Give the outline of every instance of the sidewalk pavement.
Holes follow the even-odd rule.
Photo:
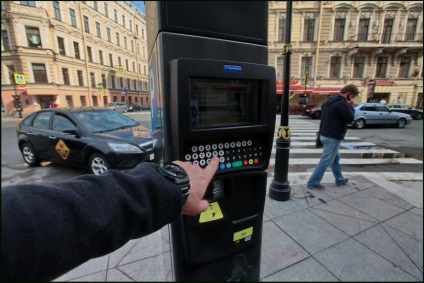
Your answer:
[[[261,281],[423,281],[423,189],[422,174],[411,174],[408,181],[397,181],[396,173],[386,173],[392,176],[385,176],[374,173],[344,173],[350,180],[345,186],[337,187],[331,172],[326,172],[322,182],[326,189],[317,191],[308,189],[306,185],[310,173],[289,173],[291,196],[290,201],[280,202],[266,198],[262,232]],[[108,255],[87,262],[54,281],[165,281],[170,277],[164,274],[164,259],[169,258],[170,250],[169,245],[160,240],[166,237],[162,231],[157,231],[149,236],[131,241],[118,250]],[[269,175],[267,189],[273,177]]]

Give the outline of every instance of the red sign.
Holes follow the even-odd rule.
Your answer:
[[[18,91],[21,92],[25,92],[25,86],[23,85],[18,85]]]
[[[396,82],[393,80],[375,80],[375,86],[392,86],[396,85]],[[366,80],[365,84],[368,85],[370,82],[370,80]]]

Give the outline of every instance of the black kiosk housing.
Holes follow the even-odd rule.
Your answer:
[[[165,268],[172,266],[173,272],[166,270],[166,280],[187,281],[259,281],[263,214],[266,191],[267,168],[269,163],[275,128],[276,97],[275,92],[275,69],[268,66],[267,30],[268,22],[268,2],[198,1],[146,2],[152,123],[155,142],[155,162],[166,162],[183,160],[206,167],[213,155],[220,159],[219,168],[208,189],[206,197],[210,203],[208,211],[196,217],[182,216],[170,226],[171,258],[165,260]],[[168,227],[161,232],[166,234]]]

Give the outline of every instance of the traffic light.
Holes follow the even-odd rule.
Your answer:
[[[17,107],[19,110],[22,106],[20,98],[20,96],[16,95],[14,97],[14,103],[16,109]]]

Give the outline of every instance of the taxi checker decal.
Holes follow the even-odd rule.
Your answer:
[[[68,157],[70,151],[68,147],[66,145],[62,139],[60,139],[56,145],[55,148],[56,150],[59,154],[64,160]]]
[[[150,138],[150,133],[145,131],[133,131],[133,136],[136,137]]]

